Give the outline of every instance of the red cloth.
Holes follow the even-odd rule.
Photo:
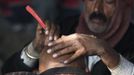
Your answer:
[[[111,27],[108,32],[102,34],[97,37],[99,37],[106,40],[111,46],[112,47],[113,47],[119,42],[126,32],[129,26],[130,21],[131,17],[130,12],[131,14],[131,10],[127,8],[125,12],[124,10],[124,13],[120,13],[121,10],[118,10],[113,17],[111,22],[113,22],[109,25],[111,25]],[[91,35],[93,34],[94,35],[88,28],[85,21],[83,13],[80,17],[80,19],[78,27],[76,28],[76,32],[79,33],[81,33]],[[118,18],[117,16],[118,14]],[[123,14],[123,18],[122,16]]]

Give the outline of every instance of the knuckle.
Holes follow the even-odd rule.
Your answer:
[[[72,35],[74,36],[72,37],[77,38],[78,37],[78,33],[76,33]]]
[[[72,48],[68,47],[64,50],[68,51],[66,50],[72,50],[70,49]]]
[[[80,39],[78,37],[76,40],[76,43],[80,43]]]
[[[58,54],[56,55],[60,55],[59,56],[63,53],[60,51],[56,53]]]
[[[84,47],[82,47],[81,50],[82,53],[86,52],[86,48]]]
[[[81,44],[78,38],[76,41],[75,39],[74,45],[77,46],[81,46]]]
[[[73,50],[69,47],[63,50],[68,53],[72,51]]]
[[[66,45],[66,41],[63,40],[61,43],[61,47],[63,44],[65,46]]]
[[[57,49],[59,48],[56,46],[55,45],[52,49],[53,52]]]
[[[64,51],[61,51],[56,54],[60,56],[64,54]]]
[[[78,36],[78,33],[74,33],[75,36]]]

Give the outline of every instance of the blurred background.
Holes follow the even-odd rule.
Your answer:
[[[21,0],[0,0],[0,69],[2,65],[5,60],[15,52],[18,50],[21,50],[25,44],[32,40],[32,39],[34,35],[35,25],[33,25],[34,23],[32,19],[31,15],[30,15],[26,12],[24,7],[28,4],[31,3],[30,0],[23,0],[25,1]]]
[[[22,49],[25,45],[26,44],[30,42],[34,38],[34,34],[36,26],[36,22],[31,15],[26,12],[25,7],[26,5],[30,5],[34,7],[40,15],[41,16],[45,17],[47,16],[43,14],[45,9],[46,10],[47,10],[51,7],[46,7],[47,5],[50,6],[52,4],[51,0],[19,0],[0,0],[0,69],[5,60],[9,57],[15,52]],[[69,14],[66,16],[76,15],[77,21],[82,9],[82,2],[81,4],[80,0],[74,0],[77,3],[73,3],[73,0],[71,0],[67,0],[71,2],[69,6],[72,7],[74,12],[75,9],[75,13],[74,13],[67,12],[69,13],[62,12],[65,14]],[[134,24],[134,14],[132,14],[132,21]],[[65,3],[64,7],[68,6],[68,5],[69,4]],[[52,8],[54,9],[53,6]],[[56,15],[55,13],[54,15]],[[65,15],[64,17],[66,17]],[[44,2],[45,1],[47,2]]]

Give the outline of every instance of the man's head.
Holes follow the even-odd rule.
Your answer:
[[[88,26],[88,27],[92,32],[97,33],[101,33],[107,31],[107,28],[111,27],[109,25],[112,17],[115,10],[116,3],[115,0],[84,0],[84,14],[85,20]]]
[[[124,5],[121,3],[126,3],[123,1],[127,1],[125,0],[84,0],[84,17],[90,31],[94,33],[104,33],[108,31],[110,31],[108,30],[112,27],[111,25],[112,19],[116,12],[116,15],[118,10],[118,9],[120,5]]]

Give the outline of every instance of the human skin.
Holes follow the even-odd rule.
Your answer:
[[[85,7],[84,14],[86,22],[91,33],[95,34],[98,38],[92,37],[92,35],[78,34],[72,34],[68,36],[64,36],[58,39],[59,40],[50,41],[46,44],[45,45],[49,44],[48,45],[48,47],[49,48],[44,48],[45,50],[42,50],[47,52],[43,52],[42,51],[41,57],[45,57],[40,59],[40,65],[44,65],[45,66],[40,66],[40,72],[42,72],[50,68],[55,67],[72,66],[76,67],[77,66],[81,68],[83,68],[83,64],[85,69],[86,67],[83,63],[85,62],[83,61],[84,57],[82,56],[87,56],[98,55],[102,60],[109,68],[113,68],[118,65],[119,61],[119,57],[118,52],[117,54],[108,43],[102,39],[101,38],[98,34],[100,35],[108,31],[108,28],[109,30],[111,26],[110,25],[111,19],[114,13],[115,9],[116,2],[113,0],[84,0]],[[81,65],[77,62],[81,61]],[[45,43],[47,41],[46,39]],[[92,14],[95,13],[94,15]],[[93,15],[92,17],[90,16]],[[98,14],[99,12],[99,16]]]
[[[96,55],[100,57],[104,64],[110,68],[112,68],[116,67],[119,63],[119,56],[117,52],[103,39],[101,38],[104,36],[103,34],[107,32],[110,28],[112,24],[111,25],[111,20],[114,14],[117,5],[119,1],[113,0],[84,0],[84,17],[89,30],[91,34],[73,34],[59,38],[59,39],[49,43],[49,47],[48,52],[53,55],[51,56],[57,56],[54,58],[58,58],[63,56],[61,55],[65,55],[69,53],[73,53],[73,55],[68,58],[64,60],[65,65],[66,64],[70,63],[84,55],[85,56],[89,56]],[[95,37],[93,36],[94,34],[95,36]],[[102,34],[103,36],[101,36]],[[70,50],[67,50],[68,49]]]

